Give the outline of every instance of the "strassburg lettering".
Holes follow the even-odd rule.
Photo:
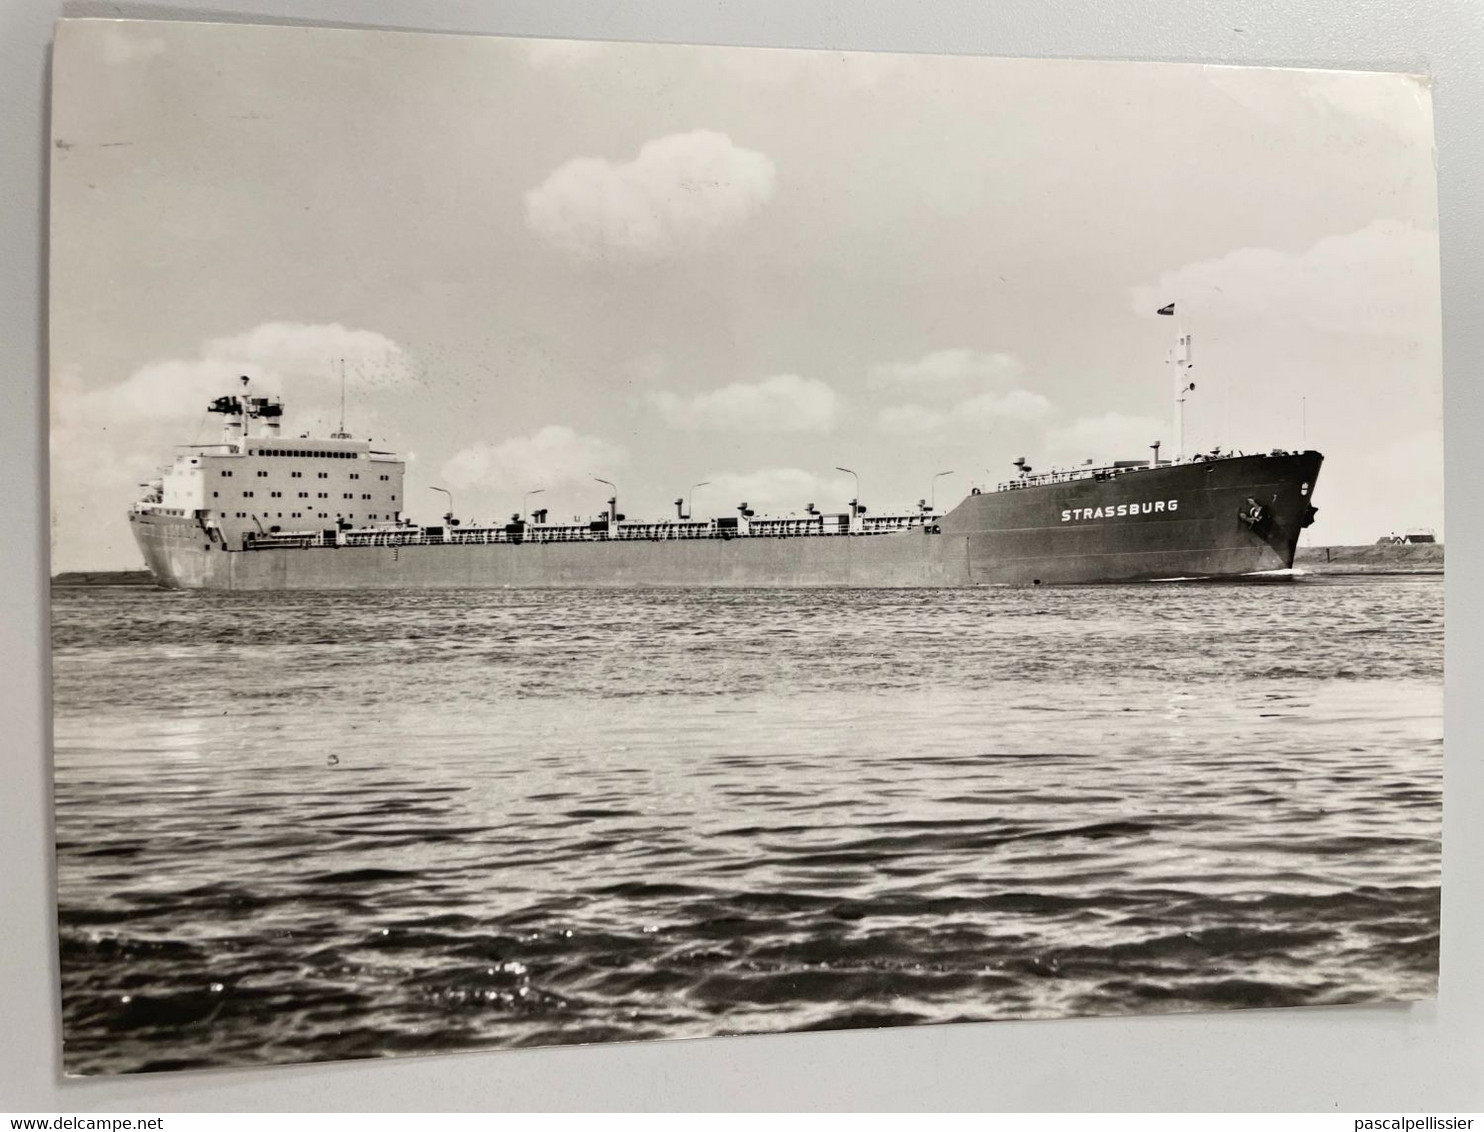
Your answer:
[[[1065,509],[1061,511],[1061,519],[1062,523],[1111,518],[1117,518],[1160,513],[1172,513],[1178,510],[1178,499],[1171,499],[1085,508]]]

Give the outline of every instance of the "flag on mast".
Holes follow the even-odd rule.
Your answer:
[[[1173,316],[1175,313],[1175,303],[1173,302],[1159,309],[1156,313],[1163,316]]]

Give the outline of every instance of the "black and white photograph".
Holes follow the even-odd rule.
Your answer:
[[[84,1076],[780,1032],[1412,1002],[1438,994],[1443,787],[1444,447],[1437,179],[1429,80],[1399,73],[628,43],[244,24],[78,19],[59,23],[51,69],[49,269],[51,617],[57,911],[64,1072]]]

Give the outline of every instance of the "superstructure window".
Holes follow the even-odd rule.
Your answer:
[[[291,471],[291,478],[302,478],[302,472],[298,471]]]
[[[263,478],[267,477],[269,473],[265,470],[258,470],[256,474],[259,478]]]
[[[224,477],[231,477],[234,473],[230,470],[223,470],[220,474]]]
[[[359,454],[355,452],[303,449],[288,449],[262,448],[251,451],[253,455],[268,457],[317,458],[349,459],[353,460],[359,458]]]
[[[328,478],[328,472],[319,472],[317,474],[318,478],[323,479]]]

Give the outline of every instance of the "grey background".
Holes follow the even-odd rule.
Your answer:
[[[1484,4],[1340,0],[1231,4],[1142,0],[934,0],[787,4],[774,0],[675,0],[593,5],[574,0],[402,4],[391,14],[351,0],[252,0],[223,13],[203,5],[57,4],[57,0],[5,0],[0,6],[0,433],[5,487],[0,493],[0,655],[6,658],[0,694],[0,1111],[334,1110],[564,1108],[718,1108],[1257,1109],[1431,1111],[1484,1108],[1484,981],[1481,977],[1484,837],[1475,714],[1465,697],[1480,684],[1480,654],[1470,630],[1479,625],[1478,488],[1470,463],[1480,432],[1481,278],[1484,274],[1484,68]],[[60,1082],[51,864],[45,585],[44,183],[46,61],[52,21],[60,16],[231,18],[489,33],[727,44],[1316,66],[1422,72],[1434,76],[1442,237],[1450,562],[1442,978],[1440,1000],[1411,1006],[1248,1012],[1177,1017],[991,1024],[512,1052],[75,1082]]]

